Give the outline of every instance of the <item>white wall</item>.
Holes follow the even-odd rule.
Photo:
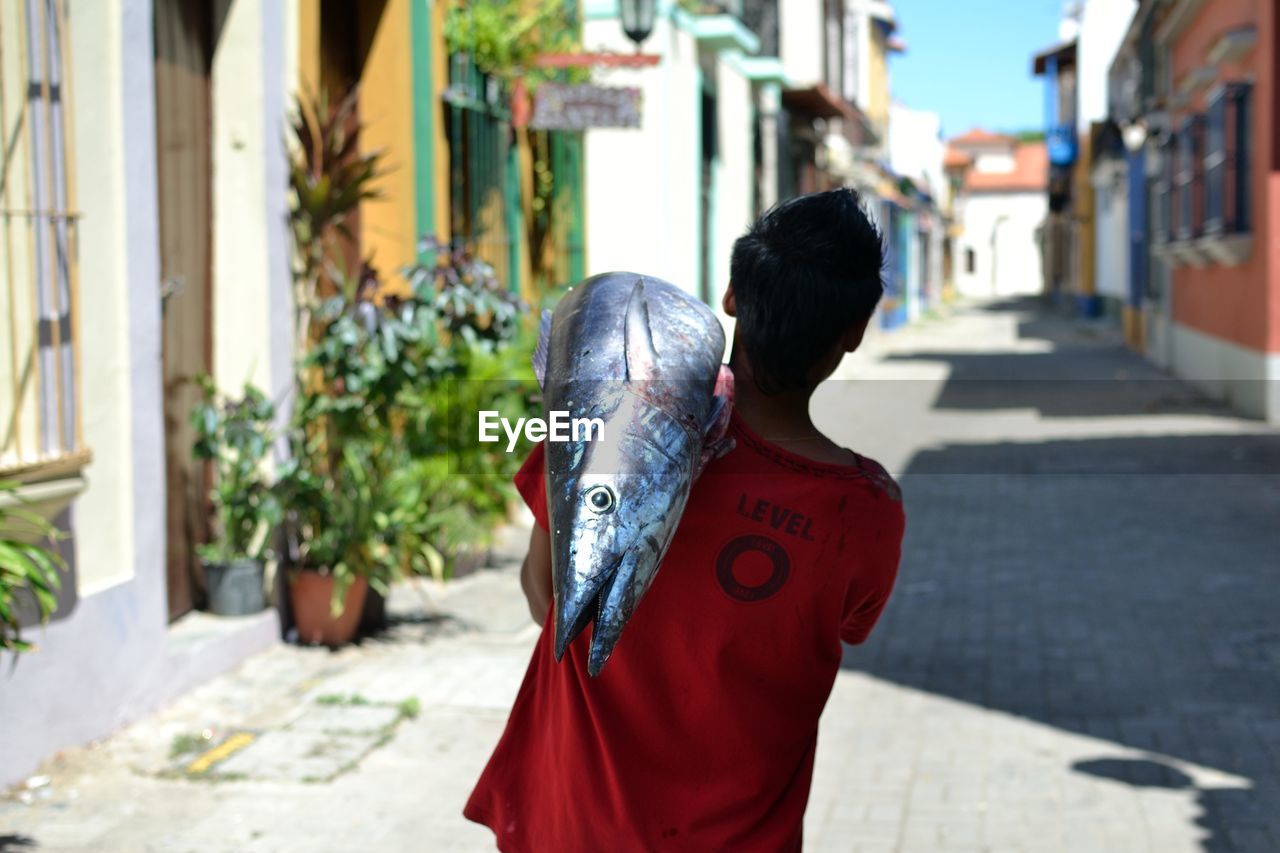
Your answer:
[[[1085,0],[1080,20],[1077,49],[1078,66],[1077,123],[1078,133],[1088,133],[1091,122],[1104,120],[1107,115],[1108,71],[1136,9],[1136,0]]]
[[[983,151],[975,153],[972,169],[977,172],[990,173],[1008,173],[1014,170],[1016,163],[1014,154],[1007,150]]]
[[[262,43],[261,8],[252,0],[231,0],[215,49],[212,64],[213,347],[213,374],[221,388],[238,394],[247,380],[271,394],[270,333],[270,285],[268,273],[268,240],[276,223],[267,222],[264,118],[262,103],[264,82],[260,73]],[[270,81],[277,87],[282,81]]]
[[[1036,233],[1047,213],[1047,200],[1044,192],[1021,192],[1017,193],[970,193],[964,202],[963,235],[958,241],[955,262],[957,290],[963,295],[974,297],[999,297],[1040,293],[1042,287],[1041,256]],[[970,274],[966,268],[966,253],[970,248],[975,252],[975,270]]]
[[[869,95],[869,74],[870,54],[869,35],[870,19],[866,12],[858,8],[857,2],[847,2],[845,6],[844,29],[845,40],[843,45],[844,83],[843,97],[847,100],[862,105],[866,105]]]
[[[712,226],[710,300],[719,313],[719,302],[729,281],[730,260],[733,243],[751,224],[753,217],[753,193],[754,169],[752,145],[752,83],[736,69],[731,61],[717,62],[716,78],[718,102],[719,142],[719,159],[715,171],[715,204]],[[722,316],[722,322],[728,322],[728,318]]]
[[[782,61],[788,76],[797,86],[805,86],[820,82],[824,79],[823,67],[824,49],[824,30],[821,0],[787,0],[778,3],[779,15],[779,48]]]
[[[72,4],[68,18],[71,53],[70,70],[75,113],[74,165],[77,197],[74,202],[83,215],[78,226],[80,318],[80,394],[85,442],[94,455],[84,474],[91,485],[76,502],[77,592],[83,597],[110,585],[131,579],[134,572],[134,494],[132,446],[132,395],[126,228],[126,202],[124,178],[121,11],[117,2],[80,2]],[[150,283],[138,281],[134,286],[142,289]],[[158,382],[158,365],[150,378]]]
[[[1102,167],[1095,171],[1094,200],[1095,244],[1094,270],[1097,293],[1119,300],[1127,298],[1128,282],[1128,191],[1124,167]]]
[[[1172,345],[1172,368],[1176,375],[1192,382],[1209,394],[1225,401],[1247,415],[1265,420],[1270,423],[1280,424],[1280,354],[1269,354],[1241,347],[1231,342],[1196,331],[1175,322],[1171,325]]]
[[[889,156],[891,168],[897,173],[911,178],[918,183],[923,182],[940,207],[945,207],[950,195],[950,186],[943,167],[945,148],[941,133],[941,119],[939,113],[914,109],[895,103],[890,107]]]
[[[660,17],[644,51],[663,55],[661,63],[655,67],[598,71],[596,81],[611,86],[639,86],[643,91],[642,122],[640,129],[595,129],[585,132],[585,177],[588,274],[625,270],[649,273],[696,293],[698,279],[699,89],[697,45],[691,35],[678,29],[669,18]],[[584,42],[591,50],[633,51],[633,45],[624,37],[616,18],[585,21]]]

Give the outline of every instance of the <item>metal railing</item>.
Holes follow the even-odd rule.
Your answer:
[[[74,177],[71,157],[72,119],[64,0],[16,0],[0,4],[0,130],[3,142],[3,160],[0,165],[0,325],[7,339],[0,349],[0,473],[21,475],[78,459],[83,452],[78,386],[78,282],[76,229],[79,214],[73,209]]]
[[[499,280],[513,290],[519,290],[519,268],[517,247],[518,195],[516,152],[513,142],[510,110],[502,87],[497,79],[482,73],[465,53],[451,56],[448,90],[444,94],[449,155],[451,232],[454,240],[462,242],[479,258],[492,266]]]

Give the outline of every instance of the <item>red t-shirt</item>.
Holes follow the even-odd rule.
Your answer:
[[[863,457],[849,466],[815,463],[762,440],[735,415],[731,427],[737,446],[710,465],[696,483],[667,556],[602,673],[593,680],[587,673],[590,626],[574,641],[559,664],[552,655],[553,622],[546,621],[506,728],[464,811],[465,817],[493,828],[502,851],[799,850],[815,752],[818,721],[841,662],[842,644],[865,641],[891,593],[898,566],[905,519],[897,486],[877,463]],[[543,447],[538,445],[516,476],[515,483],[541,526],[547,527]]]

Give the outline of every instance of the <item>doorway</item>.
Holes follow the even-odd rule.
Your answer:
[[[194,433],[188,419],[201,394],[195,378],[212,371],[212,157],[211,70],[214,39],[214,4],[206,0],[156,0],[154,7],[154,51],[156,142],[161,279],[163,392],[165,429],[167,554],[166,563],[168,614],[170,622],[193,609],[203,582],[194,547],[208,539],[209,470],[191,455]]]

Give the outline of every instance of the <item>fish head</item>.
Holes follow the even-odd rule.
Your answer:
[[[554,653],[558,661],[593,619],[587,671],[598,675],[642,597],[649,588],[673,538],[704,455],[704,431],[724,344],[723,331],[711,310],[669,283],[626,272],[596,276],[565,297],[544,321],[534,362],[548,410],[567,411],[575,417],[599,418],[603,426],[600,440],[547,443],[547,489],[551,534],[555,622]]]
[[[589,668],[593,676],[599,672],[641,597],[646,593],[671,542],[687,499],[691,480],[688,454],[674,456],[648,452],[627,435],[617,440],[622,452],[588,452],[577,475],[567,480],[554,493],[552,546],[555,587],[555,654],[559,660],[576,637],[594,619]]]

